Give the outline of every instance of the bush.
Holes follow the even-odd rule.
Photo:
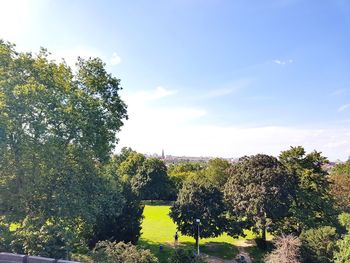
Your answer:
[[[189,250],[185,250],[180,248],[181,249],[176,249],[172,254],[169,260],[170,263],[204,263],[206,262],[204,258],[200,257],[196,257],[193,251]]]
[[[274,244],[276,248],[269,254],[265,257],[265,263],[299,263],[300,261],[300,250],[301,244],[300,239],[296,237],[291,235],[290,235],[278,237],[274,240]]]
[[[149,250],[139,249],[135,246],[129,243],[117,242],[102,241],[97,243],[92,253],[92,257],[95,263],[158,263],[157,259]]]
[[[333,262],[333,254],[336,248],[336,241],[338,238],[335,227],[326,226],[315,229],[311,229],[304,232],[299,236],[302,242],[302,257],[304,262],[312,262],[328,263]]]

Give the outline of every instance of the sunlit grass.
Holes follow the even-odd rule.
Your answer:
[[[165,262],[172,252],[174,243],[174,237],[176,230],[176,225],[169,216],[170,209],[170,205],[145,205],[144,214],[143,212],[144,218],[142,225],[142,235],[139,244],[144,247],[149,249],[159,258],[160,262]],[[207,254],[225,259],[232,259],[237,255],[238,251],[234,245],[240,240],[245,239],[253,239],[256,237],[250,230],[245,230],[246,237],[237,239],[235,239],[225,234],[215,238],[206,238],[200,239],[201,251]],[[195,241],[193,237],[179,235],[179,246],[194,250]],[[158,248],[161,246],[163,247],[162,251]],[[272,237],[268,235],[268,237]]]

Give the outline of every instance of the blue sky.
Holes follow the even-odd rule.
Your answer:
[[[65,58],[68,63],[73,65],[77,56],[100,56],[107,64],[108,70],[122,80],[123,87],[122,96],[128,105],[130,118],[119,135],[120,139],[119,147],[129,146],[143,153],[160,153],[163,148],[166,154],[183,155],[237,157],[247,154],[264,153],[275,155],[291,146],[302,145],[309,151],[315,149],[321,151],[332,160],[339,159],[346,160],[350,154],[350,3],[346,0],[283,0],[248,1],[220,0],[117,1],[49,0],[0,0],[0,37],[17,44],[18,49],[37,52],[40,46],[47,47],[55,59]]]

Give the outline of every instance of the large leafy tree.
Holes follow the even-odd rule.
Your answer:
[[[126,116],[126,106],[119,97],[120,81],[106,72],[103,62],[99,58],[85,60],[78,59],[75,73],[64,63],[58,63],[49,60],[47,51],[43,49],[36,55],[16,52],[14,45],[0,41],[0,206],[0,211],[7,221],[15,221],[21,226],[25,222],[31,222],[38,217],[43,224],[62,224],[66,226],[64,230],[75,228],[78,232],[87,230],[101,209],[115,213],[119,213],[124,203],[121,193],[121,186],[117,184],[112,185],[108,178],[104,178],[99,172],[100,168],[109,158],[112,149],[117,141],[116,134],[120,129]]]
[[[138,169],[137,174],[133,177],[131,181],[134,192],[138,194],[142,199],[151,200],[166,200],[170,198],[174,195],[173,187],[169,178],[167,174],[167,168],[162,160],[155,158],[148,158],[143,162],[142,166]]]
[[[276,222],[282,219],[287,214],[290,204],[290,196],[293,192],[294,177],[290,175],[276,158],[267,155],[260,154],[241,158],[231,169],[231,175],[225,186],[224,192],[227,205],[229,209],[230,216],[233,220],[245,222],[248,227],[251,227],[254,232],[261,233],[263,241],[266,241],[266,229],[272,231],[276,230]]]
[[[110,181],[122,185],[122,195],[125,200],[125,203],[120,213],[107,213],[103,211],[98,215],[98,219],[94,225],[89,242],[89,247],[95,247],[96,242],[105,240],[129,242],[136,244],[141,234],[141,225],[143,217],[143,209],[144,207],[141,203],[140,197],[132,191],[131,184],[131,180],[129,176],[126,177],[120,173],[119,169],[129,158],[125,156],[125,151],[122,151],[120,155],[116,155],[108,164],[103,167],[105,177],[110,178]],[[129,151],[129,156],[133,155],[134,151]],[[119,163],[122,158],[124,162]]]
[[[194,237],[196,241],[196,246],[198,243],[198,232],[196,219],[200,219],[200,237],[206,238],[219,236],[224,230],[226,225],[225,206],[222,192],[216,187],[208,184],[204,184],[193,181],[186,181],[183,186],[174,205],[171,208],[170,216],[177,225],[178,229],[182,234]]]
[[[315,228],[327,225],[332,225],[336,218],[336,214],[332,208],[333,205],[331,196],[329,192],[330,185],[327,173],[323,168],[323,165],[327,163],[327,159],[318,152],[315,151],[307,154],[302,146],[292,147],[288,150],[281,153],[279,157],[280,161],[287,169],[289,173],[293,174],[296,179],[296,190],[292,196],[292,203],[287,217],[285,217],[280,227],[282,229],[286,232],[292,232],[299,235],[302,231],[311,228]]]

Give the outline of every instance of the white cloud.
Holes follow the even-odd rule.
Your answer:
[[[127,101],[131,104],[136,106],[137,105],[143,104],[149,101],[153,101],[155,100],[162,99],[162,98],[174,95],[178,92],[177,90],[173,90],[167,89],[161,86],[159,86],[154,89],[150,90],[142,90],[137,92],[131,93],[124,93],[124,97],[126,101]]]
[[[223,127],[212,125],[199,125],[188,123],[185,125],[178,122],[181,116],[187,116],[188,112],[184,111],[179,113],[177,110],[178,118],[173,124],[170,115],[168,120],[166,114],[150,116],[142,123],[127,124],[120,135],[120,146],[129,146],[141,152],[148,153],[160,152],[164,148],[167,154],[193,156],[206,156],[237,157],[261,153],[270,154],[276,156],[283,150],[287,149],[291,146],[303,145],[307,151],[317,150],[321,151],[332,160],[339,159],[346,160],[350,147],[350,134],[346,135],[350,130],[338,129],[331,129],[323,130],[273,126],[247,128],[237,127]],[[197,119],[200,116],[192,116]]]
[[[294,61],[292,59],[284,60],[279,60],[277,59],[273,61],[275,64],[281,65],[284,66],[282,65],[292,64]]]
[[[117,65],[121,63],[121,57],[115,52],[114,51],[110,60],[111,65]]]
[[[347,104],[340,106],[337,111],[340,112],[341,112],[345,110],[350,107],[350,104]]]
[[[0,38],[17,44],[17,50],[23,50],[28,47],[27,43],[29,39],[35,35],[34,31],[35,32],[39,24],[39,20],[40,14],[47,5],[49,1],[41,0],[34,0],[30,1],[24,0],[0,0]]]
[[[264,153],[277,156],[282,151],[292,146],[303,145],[307,151],[317,150],[321,151],[332,160],[339,159],[346,160],[350,152],[350,128],[308,128],[277,126],[247,127],[210,125],[201,124],[206,120],[207,112],[204,108],[190,107],[155,106],[153,102],[176,94],[176,92],[159,87],[149,91],[143,91],[124,97],[128,107],[129,119],[118,136],[120,140],[117,150],[124,146],[129,146],[140,152],[147,153],[160,153],[163,148],[167,154],[194,156],[208,156],[237,157],[259,153]]]
[[[68,65],[74,68],[75,68],[75,63],[77,62],[77,58],[80,57],[86,59],[92,57],[98,57],[102,59],[103,59],[103,54],[98,49],[84,46],[78,46],[73,48],[65,49],[52,49],[49,51],[53,54],[49,57],[59,62],[63,59],[65,60]]]

